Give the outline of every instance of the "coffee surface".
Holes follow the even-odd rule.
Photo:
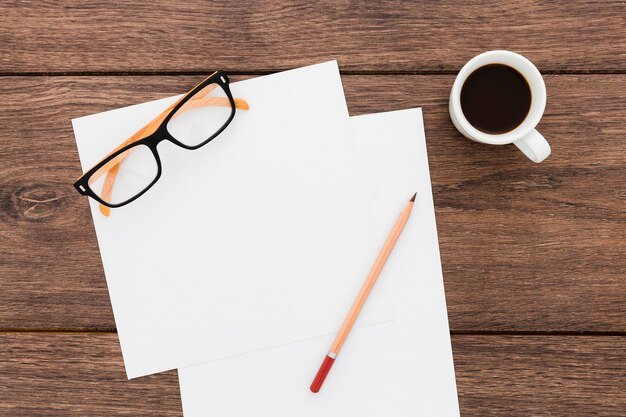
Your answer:
[[[513,130],[523,122],[529,112],[532,100],[530,87],[525,78],[515,69],[503,64],[490,64],[477,69],[468,76],[461,90],[461,106],[463,114],[470,124],[482,132],[490,134],[502,134]]]

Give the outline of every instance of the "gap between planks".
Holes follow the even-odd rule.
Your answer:
[[[583,331],[579,332],[575,331],[483,331],[461,330],[459,331],[450,331],[451,336],[552,336],[569,337],[567,336],[578,337],[584,336],[591,337],[622,337],[626,336],[626,332],[612,331]],[[95,329],[73,328],[0,328],[0,334],[5,333],[34,333],[82,333],[86,334],[93,333],[97,334],[110,333],[117,333],[116,328],[99,328]]]
[[[0,77],[71,77],[112,76],[184,76],[207,75],[216,69],[212,69],[187,71],[148,71],[144,70],[130,71],[81,71],[75,72],[71,71],[45,72],[0,72]],[[456,70],[347,70],[340,70],[341,74],[350,76],[357,75],[456,75],[460,69]],[[543,69],[539,68],[542,75],[617,75],[626,74],[626,69],[593,69],[577,70]],[[229,75],[238,76],[255,76],[266,75],[278,72],[289,70],[294,68],[276,68],[274,69],[244,70],[232,69],[224,69]]]

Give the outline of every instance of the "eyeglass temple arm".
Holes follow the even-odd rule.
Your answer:
[[[125,153],[112,160],[90,178],[90,182],[94,182],[106,172],[107,174],[103,186],[101,198],[106,201],[110,201],[116,176],[123,161],[128,157],[129,153]],[[161,113],[154,119],[140,129],[112,151],[109,154],[113,153],[124,147],[153,133],[173,108],[177,105],[180,100],[178,100]],[[210,106],[230,106],[230,100],[226,97],[198,97],[187,102],[184,107],[184,111],[199,107]],[[245,100],[240,98],[234,98],[235,107],[241,110],[249,110],[249,105]],[[99,209],[102,214],[106,216],[110,216],[110,207],[100,203]],[[173,118],[178,117],[177,113]]]
[[[180,98],[138,131],[119,145],[105,156],[103,159],[107,158],[122,148],[154,132],[157,127],[157,123],[161,123],[166,114],[172,110],[186,95]],[[125,158],[126,155],[120,155],[120,156],[111,160],[89,178],[89,182],[92,183],[98,180],[105,172],[109,172],[112,168]],[[198,98],[202,98],[211,91],[216,88],[213,84],[207,86],[199,92],[201,96],[199,94]]]
[[[116,152],[120,149],[153,133],[176,103],[173,104],[155,118],[119,145],[112,151],[107,156]],[[231,106],[228,98],[215,97],[217,98],[204,98],[195,99],[186,104],[183,111],[205,106]],[[120,164],[129,154],[124,154],[111,160],[90,178],[90,182],[96,182],[105,172],[109,172],[116,165]],[[249,108],[246,101],[236,97],[234,100],[237,108],[244,110]],[[173,117],[178,117],[178,113]]]

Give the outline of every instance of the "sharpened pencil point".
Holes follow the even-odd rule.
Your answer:
[[[410,200],[412,202],[414,202],[416,197],[417,193],[415,193]]]

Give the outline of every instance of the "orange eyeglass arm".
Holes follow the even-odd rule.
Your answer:
[[[124,153],[110,161],[90,178],[90,183],[95,183],[106,171],[107,175],[103,186],[101,198],[106,201],[110,201],[116,176],[123,162],[129,154]],[[176,101],[156,117],[115,148],[109,155],[128,145],[137,141],[153,133],[159,126],[172,109],[178,104],[180,100]],[[196,108],[208,106],[230,106],[230,100],[226,97],[200,97],[191,100],[185,104],[184,111]],[[249,110],[249,105],[245,100],[240,98],[234,98],[236,108],[242,110]],[[110,207],[100,203],[99,209],[102,214],[106,216],[110,216]],[[207,94],[216,87],[209,85],[202,93]]]

